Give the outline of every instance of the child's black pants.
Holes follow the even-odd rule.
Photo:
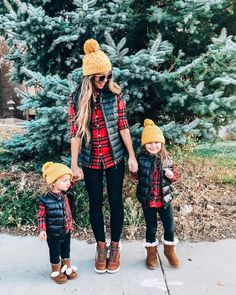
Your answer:
[[[50,262],[53,264],[57,264],[60,262],[60,258],[63,259],[70,258],[70,246],[71,236],[71,232],[69,231],[65,236],[63,240],[62,240],[55,238],[49,237],[47,238],[47,242],[49,249]]]
[[[146,242],[152,243],[156,241],[157,225],[157,213],[158,213],[162,222],[164,229],[164,240],[173,242],[174,240],[174,220],[172,206],[170,203],[166,209],[162,208],[164,207],[158,208],[152,208],[143,206],[143,210],[146,223]]]

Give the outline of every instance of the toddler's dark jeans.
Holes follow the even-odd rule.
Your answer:
[[[174,221],[173,212],[171,204],[169,204],[169,205],[165,210],[163,207],[159,208],[155,208],[145,207],[143,205],[143,210],[146,223],[146,242],[152,243],[156,241],[157,225],[157,213],[158,213],[162,222],[164,229],[164,240],[173,242],[174,240]]]
[[[47,238],[47,242],[49,249],[50,262],[53,264],[57,264],[60,262],[60,258],[63,259],[70,258],[70,248],[71,236],[71,232],[69,231],[65,236],[63,240],[62,240],[55,238],[49,237]]]
[[[103,209],[103,176],[105,173],[106,180],[108,197],[110,208],[110,220],[111,236],[111,240],[115,242],[119,242],[123,226],[124,214],[122,198],[122,191],[124,175],[124,161],[118,162],[118,164],[107,169],[93,169],[83,166],[84,177],[89,199],[90,213],[90,220],[92,228],[96,241],[105,242],[104,221],[102,207]]]

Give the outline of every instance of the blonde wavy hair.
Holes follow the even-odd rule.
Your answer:
[[[164,144],[162,142],[161,147],[161,149],[159,153],[158,152],[159,157],[160,155],[161,161],[165,167],[166,166],[167,166],[168,161],[169,157],[169,154]]]
[[[94,75],[84,76],[82,83],[78,99],[78,111],[76,117],[76,124],[78,128],[77,135],[79,137],[82,139],[85,139],[85,143],[87,147],[89,143],[91,138],[91,136],[89,126],[89,125],[91,118],[91,100],[95,100],[94,90],[95,90],[93,83],[93,81]],[[114,79],[110,79],[108,82],[108,89],[113,93],[117,95],[121,94],[122,91],[119,85],[112,80]]]

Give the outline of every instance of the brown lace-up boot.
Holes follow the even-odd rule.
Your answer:
[[[112,240],[110,247],[110,253],[108,262],[107,271],[109,273],[113,273],[117,272],[120,268],[120,250],[119,243],[117,242],[113,242]]]
[[[97,244],[96,251],[95,262],[95,266],[94,268],[95,272],[100,273],[104,273],[106,272],[107,262],[107,247],[105,242],[100,242],[100,240]]]
[[[146,267],[149,269],[154,270],[156,269],[158,265],[157,252],[157,244],[159,244],[155,242],[153,243],[147,243],[146,242],[145,247],[147,251],[146,263]]]
[[[51,275],[51,279],[55,282],[59,284],[63,284],[63,283],[67,282],[67,278],[65,274],[61,273],[61,263],[57,263],[59,264],[51,264],[52,271]]]
[[[171,266],[175,268],[179,268],[180,266],[180,261],[177,256],[176,253],[176,249],[175,245],[179,242],[178,241],[176,238],[174,242],[171,242],[163,240],[164,244],[164,253],[168,260],[170,265]]]
[[[62,259],[62,265],[61,272],[65,274],[67,277],[67,279],[71,280],[76,278],[78,276],[77,271],[76,273],[77,267],[75,266],[71,266],[71,260],[69,259]]]

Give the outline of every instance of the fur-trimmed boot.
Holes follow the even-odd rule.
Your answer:
[[[168,260],[170,265],[171,266],[175,268],[179,268],[180,266],[180,261],[177,256],[176,253],[176,249],[175,245],[178,243],[178,239],[175,238],[173,242],[164,240],[164,238],[162,238],[162,242],[164,243],[164,253]]]
[[[52,271],[51,275],[51,279],[55,282],[59,284],[62,284],[67,282],[67,278],[66,275],[61,272],[61,263],[57,263],[59,264],[51,264]]]
[[[62,259],[62,265],[61,272],[65,274],[66,275],[68,280],[70,280],[75,279],[78,275],[76,271],[77,271],[77,267],[75,266],[71,266],[71,260],[69,259]]]
[[[158,266],[157,249],[158,241],[151,243],[147,242],[145,243],[145,247],[147,251],[146,263],[145,263],[147,268],[153,270],[155,270]]]

